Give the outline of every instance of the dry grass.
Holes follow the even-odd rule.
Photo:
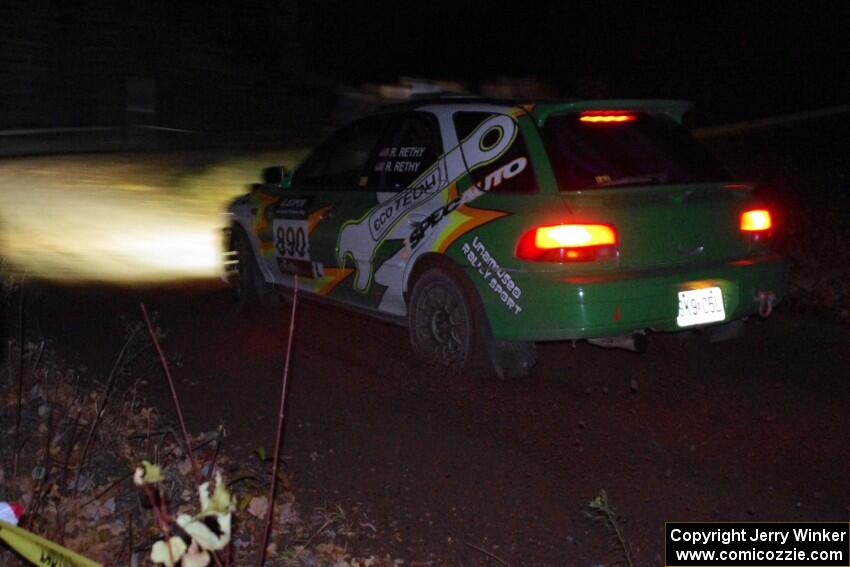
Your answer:
[[[0,501],[22,502],[26,511],[21,526],[106,565],[131,564],[132,555],[139,564],[147,564],[151,545],[161,537],[148,502],[132,481],[132,473],[143,459],[162,464],[164,497],[171,518],[182,512],[193,513],[197,505],[197,494],[186,449],[166,410],[146,404],[143,393],[146,380],[156,378],[157,362],[145,333],[136,324],[129,329],[130,335],[122,360],[118,361],[115,380],[91,381],[86,369],[69,367],[44,343],[27,343],[20,359],[13,344],[12,363],[5,366],[0,377],[0,429],[11,442],[0,445]],[[267,564],[395,567],[399,563],[388,556],[354,557],[347,542],[362,539],[356,520],[337,506],[306,512],[297,505],[292,481],[286,473],[278,470],[274,514]],[[204,480],[221,471],[237,503],[233,543],[220,558],[228,565],[256,564],[268,509],[267,492],[273,469],[272,459],[261,451],[245,461],[232,458],[223,429],[189,436]],[[0,545],[0,564],[24,565]]]

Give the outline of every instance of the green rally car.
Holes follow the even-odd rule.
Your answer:
[[[665,100],[590,100],[520,104],[472,98],[445,98],[395,105],[345,126],[316,148],[291,175],[279,168],[266,169],[264,182],[228,206],[231,219],[226,242],[231,255],[228,275],[240,304],[274,305],[281,289],[293,287],[295,277],[310,294],[406,324],[414,350],[427,361],[460,370],[483,360],[502,378],[525,376],[536,361],[534,342],[586,339],[601,346],[641,349],[646,331],[676,331],[730,323],[757,314],[766,316],[785,292],[787,265],[771,248],[773,218],[748,185],[737,183],[680,125],[689,103]]]

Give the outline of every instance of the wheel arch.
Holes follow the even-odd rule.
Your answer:
[[[229,228],[230,232],[228,236],[228,244],[231,250],[233,250],[235,243],[234,239],[237,232],[241,232],[247,240],[250,246],[255,264],[258,268],[267,282],[273,282],[274,278],[268,269],[259,250],[258,241],[250,228],[245,226],[246,222],[236,216],[232,220]]]
[[[404,295],[405,305],[408,309],[412,291],[418,279],[429,270],[434,269],[444,270],[457,279],[468,298],[472,303],[472,307],[480,312],[489,329],[489,320],[480,294],[466,271],[459,264],[442,254],[434,252],[429,252],[418,258],[408,273],[404,287]]]
[[[524,342],[507,342],[494,339],[488,313],[484,305],[483,299],[468,272],[457,263],[441,254],[429,253],[419,258],[413,266],[405,283],[404,298],[410,314],[410,300],[418,279],[432,269],[439,269],[445,272],[455,280],[468,300],[470,309],[477,322],[474,326],[476,330],[476,345],[474,349],[478,352],[477,359],[473,364],[491,369],[502,380],[512,380],[526,377],[537,360],[537,352],[534,343]],[[413,329],[411,325],[411,340],[413,341]]]

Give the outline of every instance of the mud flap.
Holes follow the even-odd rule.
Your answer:
[[[512,341],[506,341],[491,339],[489,347],[490,362],[499,379],[507,381],[526,378],[537,361],[537,353],[536,344],[532,342]]]

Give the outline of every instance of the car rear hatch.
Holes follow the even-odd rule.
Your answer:
[[[571,218],[611,224],[617,230],[619,255],[618,266],[622,268],[648,268],[666,265],[704,263],[742,258],[749,253],[749,241],[739,230],[738,219],[749,197],[746,189],[718,184],[702,184],[655,187],[602,189],[587,193],[564,196]]]
[[[564,105],[539,117],[538,121],[555,178],[572,222],[608,224],[616,228],[619,252],[616,263],[619,268],[634,269],[713,262],[743,257],[749,253],[750,241],[739,231],[739,216],[752,200],[749,188],[731,183],[729,174],[690,135],[680,122],[687,104],[662,100],[656,103],[617,101],[592,104],[586,103]]]

